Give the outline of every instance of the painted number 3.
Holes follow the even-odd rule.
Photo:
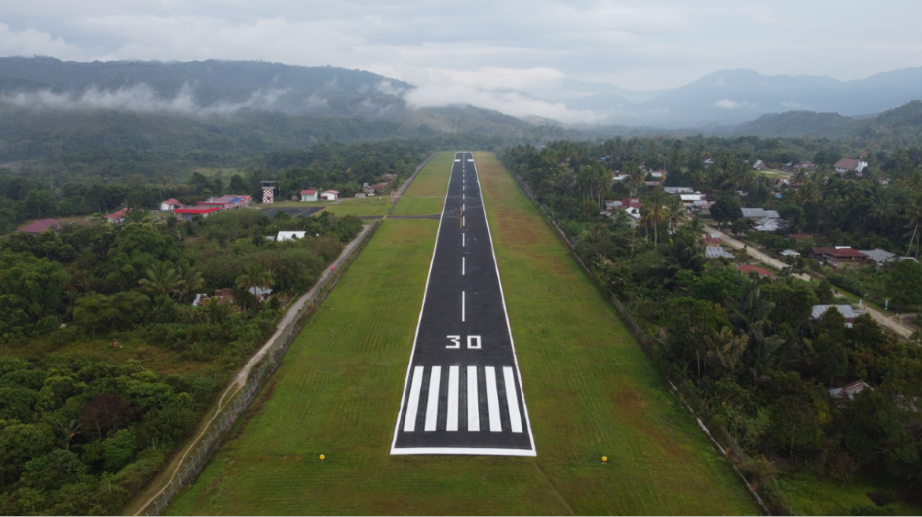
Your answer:
[[[467,349],[481,349],[481,336],[477,335],[467,335]],[[446,338],[452,343],[446,346],[447,349],[460,349],[461,345],[461,336],[457,335],[450,335]]]

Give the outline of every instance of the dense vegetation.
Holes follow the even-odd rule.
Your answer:
[[[778,281],[741,275],[723,259],[707,260],[703,253],[701,218],[688,219],[684,208],[660,190],[644,190],[639,164],[667,167],[669,184],[695,187],[723,201],[711,211],[716,218],[731,222],[739,218],[739,201],[730,193],[746,190],[745,204],[779,209],[793,229],[808,228],[822,244],[909,245],[916,222],[911,210],[920,194],[913,184],[920,176],[916,149],[875,155],[871,174],[896,178],[895,186],[882,186],[867,178],[831,178],[826,167],[801,179],[799,188],[783,190],[781,200],[772,195],[774,184],[740,160],[761,149],[765,157],[808,150],[783,141],[772,153],[772,143],[755,139],[654,141],[656,140],[609,141],[596,148],[570,142],[556,142],[541,150],[530,147],[510,148],[504,155],[505,164],[523,180],[560,223],[604,293],[621,301],[655,345],[654,354],[666,373],[687,387],[690,396],[700,400],[714,422],[725,429],[743,469],[756,483],[775,511],[790,511],[791,488],[776,474],[806,469],[845,483],[860,470],[883,471],[908,481],[915,491],[922,482],[922,422],[915,408],[922,393],[922,349],[886,333],[868,316],[859,317],[849,329],[838,311],[827,311],[819,321],[810,322],[811,306],[834,301],[828,281],[813,285],[782,273]],[[601,199],[626,197],[632,190],[645,200],[638,227],[633,229],[623,213],[611,219],[598,216]],[[892,284],[922,281],[922,267],[907,261],[888,272]],[[873,386],[851,400],[831,397],[826,389],[861,379]],[[612,167],[632,175],[626,182],[611,182]],[[874,212],[875,200],[889,202],[890,212]],[[715,156],[714,165],[706,169],[702,162],[709,153]],[[819,147],[814,153],[837,154],[831,147]],[[819,278],[831,272],[811,264]],[[909,222],[910,235],[896,230]],[[854,512],[879,511],[871,508],[854,508]],[[911,498],[912,491],[898,495]]]
[[[189,203],[221,193],[247,193],[257,197],[260,179],[275,178],[284,194],[309,187],[359,191],[362,182],[380,181],[382,174],[396,174],[395,186],[403,182],[426,151],[423,144],[390,142],[349,146],[329,142],[304,151],[269,153],[252,159],[263,167],[228,179],[194,173],[186,183],[148,182],[143,175],[124,174],[118,182],[87,181],[78,168],[49,180],[7,171],[0,174],[0,196],[4,200],[3,223],[6,231],[24,219],[102,213],[128,205],[127,221],[116,226],[91,219],[36,236],[15,232],[0,241],[0,332],[0,466],[0,511],[6,514],[116,514],[161,466],[165,456],[184,439],[229,374],[273,331],[287,299],[312,285],[323,270],[362,229],[356,217],[329,215],[293,218],[281,211],[272,219],[259,210],[240,209],[182,222],[148,215],[164,197],[177,197]],[[282,230],[305,230],[304,239],[278,243],[264,239]],[[215,297],[193,306],[193,299],[220,289],[231,289],[233,304]],[[250,290],[272,287],[276,295],[261,304]]]
[[[72,156],[58,168],[49,169],[46,173],[0,171],[0,231],[6,233],[24,220],[64,216],[104,214],[126,207],[143,210],[157,209],[161,200],[174,197],[187,204],[221,194],[245,194],[261,200],[260,180],[278,180],[279,194],[284,200],[304,188],[336,189],[347,197],[362,189],[362,183],[379,183],[383,174],[397,175],[396,186],[405,180],[432,147],[420,142],[387,141],[378,143],[348,145],[331,142],[318,144],[304,150],[291,150],[251,155],[228,155],[210,152],[193,153],[185,157],[190,163],[215,167],[232,166],[250,171],[223,176],[191,172],[183,182],[157,167],[160,162],[156,154],[134,152],[94,151]]]

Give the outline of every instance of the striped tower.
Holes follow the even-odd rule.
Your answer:
[[[274,203],[274,197],[275,183],[277,182],[271,181],[261,181],[263,194],[262,199],[262,203],[266,204],[270,204]]]

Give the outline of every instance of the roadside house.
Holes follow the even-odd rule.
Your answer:
[[[770,271],[751,264],[748,264],[737,267],[737,271],[747,275],[754,272],[761,276],[767,276],[775,279],[775,275]]]
[[[718,259],[722,258],[729,259],[735,259],[736,257],[728,252],[721,246],[714,246],[705,248],[705,256],[709,259]]]
[[[841,159],[833,165],[833,169],[838,173],[845,173],[849,171],[855,171],[860,174],[861,174],[868,165],[865,161],[854,159],[843,158]]]
[[[195,207],[188,207],[174,210],[174,213],[178,214],[183,220],[189,220],[198,215],[204,217],[221,210],[220,207],[212,206],[199,206]]]
[[[183,208],[186,206],[174,198],[170,198],[161,202],[159,208],[161,212],[168,212],[173,211],[178,208]]]
[[[861,253],[865,254],[872,261],[876,264],[878,268],[883,267],[885,264],[894,260],[896,256],[896,254],[880,249],[874,249],[872,250],[857,250]]]
[[[120,224],[125,221],[125,216],[127,212],[127,207],[116,212],[106,215],[105,217],[108,222],[115,224]]]
[[[865,314],[865,311],[855,309],[848,305],[813,305],[811,312],[811,318],[814,322],[820,319],[825,312],[831,308],[835,308],[845,318],[845,326],[851,329],[853,321],[858,317]]]
[[[326,200],[330,200],[330,201],[338,199],[338,196],[339,192],[334,190],[327,190],[329,191],[325,191],[320,194],[321,199]]]
[[[306,233],[305,231],[279,231],[276,237],[275,242],[282,242],[290,240],[303,239]]]
[[[300,191],[300,197],[302,202],[312,202],[318,200],[318,194],[317,190],[310,189],[306,189]]]
[[[870,260],[868,256],[863,253],[848,246],[838,246],[834,247],[815,247],[811,248],[811,258],[822,261],[830,265],[838,267],[843,267],[856,264],[860,265]]]

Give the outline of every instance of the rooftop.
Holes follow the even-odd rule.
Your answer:
[[[829,308],[834,307],[840,312],[845,319],[853,319],[866,313],[863,311],[854,309],[849,305],[814,305],[812,308],[811,317],[818,320]]]
[[[23,232],[33,234],[40,234],[50,229],[60,229],[62,226],[61,221],[51,218],[36,221],[24,227],[17,230],[17,232]]]

